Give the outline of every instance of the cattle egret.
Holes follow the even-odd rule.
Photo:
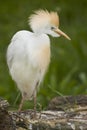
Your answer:
[[[19,90],[20,90],[22,95],[22,99],[20,104],[19,107],[19,112],[22,108],[23,104],[25,100],[29,100],[33,98],[34,100],[34,109],[36,112],[36,99],[37,91],[39,88],[40,84],[42,81],[47,69],[50,62],[50,40],[48,36],[49,35],[56,37],[63,36],[69,40],[71,39],[63,32],[59,29],[59,17],[57,14],[57,12],[49,12],[46,10],[37,10],[39,11],[35,11],[34,14],[29,17],[29,24],[32,30],[32,32],[24,30],[20,31],[17,32],[13,37],[9,46],[8,45],[7,54],[7,62],[9,70],[13,80],[15,81],[17,85]]]

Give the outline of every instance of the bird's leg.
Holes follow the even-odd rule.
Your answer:
[[[21,110],[25,99],[23,95],[19,106],[18,112],[19,111],[20,113]]]
[[[36,109],[37,99],[36,88],[34,91],[34,96],[33,94],[34,98],[34,117],[36,117]]]
[[[39,82],[38,83],[37,81],[36,86],[33,93],[34,103],[34,116],[36,119],[36,111],[37,99],[37,89]]]

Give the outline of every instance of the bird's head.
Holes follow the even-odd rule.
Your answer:
[[[49,34],[54,37],[56,37],[63,36],[69,40],[70,40],[69,36],[67,35],[59,29],[59,17],[57,13],[58,12],[49,12],[46,10],[47,11],[43,10],[37,10],[39,11],[34,11],[36,12],[29,17],[29,22],[30,26],[33,31],[33,32],[41,34],[42,33]]]

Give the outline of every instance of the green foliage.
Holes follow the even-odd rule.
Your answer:
[[[4,98],[8,99],[12,106],[13,106],[14,103],[18,94],[18,91],[15,84],[12,80],[9,74],[6,62],[6,51],[7,47],[10,42],[10,40],[16,31],[22,30],[24,29],[29,30],[28,24],[27,23],[27,19],[30,14],[35,10],[42,8],[43,9],[53,10],[58,12],[60,17],[60,28],[70,36],[72,40],[70,41],[67,40],[62,37],[60,38],[52,38],[51,36],[51,53],[52,51],[51,62],[48,71],[45,77],[44,81],[41,86],[42,86],[38,94],[38,102],[43,106],[45,107],[51,98],[58,95],[68,95],[87,94],[87,35],[87,28],[86,30],[87,24],[87,0],[78,1],[72,0],[46,0],[48,1],[40,0],[31,0],[33,1],[28,0],[24,1],[25,0],[17,0],[13,1],[7,0],[9,1],[0,1],[0,96],[4,97]],[[25,108],[32,107],[34,107],[33,106],[32,102],[28,103],[27,101],[25,104]],[[16,104],[18,104],[19,104],[20,97],[19,99]]]

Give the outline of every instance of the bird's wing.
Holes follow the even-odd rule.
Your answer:
[[[25,50],[26,52],[25,47],[27,41],[27,37],[29,42],[29,38],[28,38],[31,34],[32,36],[32,33],[28,31],[20,31],[16,33],[13,37],[11,41],[11,42],[8,47],[6,56],[7,60],[8,67],[11,68],[13,62],[15,58],[18,58],[16,57],[20,56],[20,58],[24,55],[22,54],[26,54],[24,52]]]

